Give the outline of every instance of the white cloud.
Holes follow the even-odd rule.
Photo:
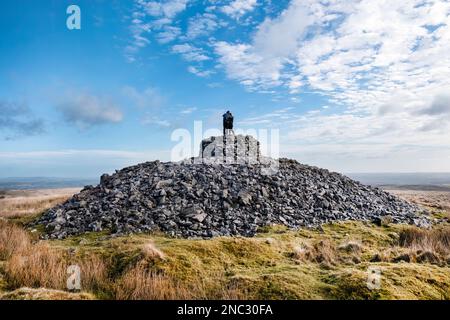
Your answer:
[[[80,94],[68,94],[58,102],[57,109],[62,113],[64,120],[75,125],[81,129],[85,129],[95,125],[110,123],[116,123],[121,122],[123,118],[123,114],[119,107],[109,98],[94,96],[89,94],[84,93]]]
[[[185,43],[186,44],[178,44],[173,46],[172,48],[172,52],[179,54],[187,61],[194,61],[198,62],[208,60],[210,59],[204,52],[201,48],[197,48],[189,44]]]
[[[131,34],[131,39],[129,44],[125,48],[125,55],[126,59],[130,62],[135,62],[135,54],[142,48],[146,47],[150,42],[147,36],[151,29],[151,25],[141,20],[141,16],[138,12],[133,14],[134,17],[131,22],[130,30]]]
[[[193,112],[197,110],[197,108],[195,107],[190,107],[185,109],[184,109],[179,112],[182,114],[191,114]]]
[[[232,0],[228,5],[224,6],[221,10],[226,14],[232,17],[233,18],[238,18],[251,11],[255,8],[257,4],[257,0]]]
[[[200,15],[200,14],[193,17],[189,19],[189,22],[186,34],[187,38],[192,39],[202,36],[208,35],[212,32],[219,28],[219,27],[224,25],[224,23],[219,21],[216,15],[209,13],[205,13]]]
[[[266,88],[280,85],[283,83],[282,78],[282,71],[286,64],[290,64],[289,60],[295,53],[299,45],[300,40],[304,37],[306,29],[312,20],[306,7],[299,1],[293,1],[279,16],[273,19],[268,18],[261,23],[250,44],[231,44],[223,41],[215,42],[215,51],[219,56],[219,62],[224,66],[229,77],[238,80],[243,84],[249,87]]]
[[[201,70],[198,68],[194,66],[189,66],[188,69],[189,72],[197,76],[202,77],[209,77],[214,72],[211,70]]]
[[[281,63],[278,58],[266,59],[254,51],[250,45],[242,44],[230,44],[223,41],[219,41],[214,44],[216,54],[219,55],[219,62],[224,67],[229,78],[239,81],[246,86],[251,87],[256,87],[259,85],[266,87],[277,86],[281,84],[280,79],[280,73]]]
[[[163,44],[173,41],[180,35],[181,31],[179,27],[171,25],[176,15],[185,10],[187,6],[188,0],[171,0],[163,2],[140,0],[135,0],[135,10],[132,14],[131,26],[129,27],[131,35],[131,39],[129,43],[125,48],[125,57],[130,62],[134,62],[136,59],[136,55],[139,50],[145,47],[150,43],[149,36],[151,32],[154,33],[158,41]]]
[[[177,27],[169,26],[164,26],[162,31],[157,34],[156,38],[157,38],[159,42],[163,44],[168,43],[176,39],[181,33],[181,29]]]
[[[377,153],[399,164],[400,152],[418,157],[420,152],[429,152],[437,158],[426,163],[436,163],[439,155],[447,159],[445,144],[449,144],[447,132],[450,128],[448,95],[450,85],[450,2],[442,0],[428,1],[419,0],[389,1],[361,0],[335,0],[329,1],[293,0],[278,14],[265,7],[268,16],[253,29],[254,18],[245,23],[245,34],[240,28],[236,38],[221,38],[221,33],[214,33],[220,26],[218,9],[236,20],[255,9],[258,1],[231,1],[225,6],[215,6],[216,2],[204,12],[188,19],[186,34],[177,36],[179,40],[190,42],[172,46],[172,52],[179,54],[190,63],[216,60],[229,78],[254,91],[274,94],[271,98],[274,103],[290,100],[297,103],[299,110],[265,115],[244,119],[243,125],[281,126],[285,132],[283,140],[289,150],[300,150],[300,154],[317,155],[320,159],[331,158],[348,159],[353,152],[358,159],[368,158],[374,165]],[[189,72],[205,77],[209,71],[201,64],[188,67]],[[173,21],[174,15],[166,15],[158,5],[153,14],[156,19]],[[321,98],[315,106],[305,105],[304,92]],[[241,22],[227,19],[231,31]],[[205,35],[213,52],[204,46]],[[414,152],[404,146],[412,146]],[[285,97],[284,92],[292,96]]]
[[[284,89],[295,95],[304,91],[321,95],[333,109],[320,108],[306,114],[300,110],[291,114],[289,120],[280,121],[275,117],[258,117],[247,121],[252,125],[278,125],[285,130],[284,141],[292,151],[297,146],[299,158],[305,154],[314,155],[321,159],[340,157],[342,167],[353,153],[357,159],[371,159],[367,167],[386,167],[390,158],[392,166],[401,169],[401,152],[417,157],[428,152],[433,154],[433,159],[428,158],[424,164],[440,164],[448,155],[450,121],[447,116],[449,112],[450,66],[450,2],[409,0],[398,2],[373,1],[367,0],[318,2],[293,0],[287,9],[277,17],[263,21],[250,41],[241,43],[215,42],[215,51],[229,78],[237,80],[244,85],[260,91]],[[340,113],[330,115],[330,110]],[[411,146],[413,151],[404,146]]]
[[[398,2],[393,6],[390,2],[370,1],[335,1],[323,4],[312,1],[293,0],[287,9],[277,17],[264,20],[249,43],[230,43],[222,41],[215,42],[215,50],[229,77],[247,85],[266,88],[283,85],[296,94],[303,85],[311,89],[324,92],[339,102],[353,105],[372,104],[366,97],[370,94],[375,95],[386,104],[393,96],[388,90],[400,90],[399,95],[406,95],[412,88],[425,87],[440,90],[448,77],[448,55],[444,55],[449,48],[449,3],[443,1],[424,3],[414,0]],[[435,83],[429,83],[432,76]],[[430,12],[438,12],[433,16]]]
[[[157,1],[152,1],[138,0],[137,2],[145,11],[149,15],[163,19],[169,20],[174,18],[177,14],[185,10],[186,6],[189,1],[187,0],[179,0]]]

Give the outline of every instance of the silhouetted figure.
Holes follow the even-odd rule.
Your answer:
[[[231,130],[233,133],[234,135],[233,126],[233,116],[230,111],[227,111],[223,116],[223,134],[225,138],[227,131],[227,130]]]

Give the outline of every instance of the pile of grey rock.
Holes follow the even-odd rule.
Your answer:
[[[266,175],[268,163],[243,163],[237,164],[182,162],[148,162],[125,168],[111,175],[102,174],[99,185],[86,187],[66,202],[47,211],[36,223],[45,225],[45,238],[62,238],[87,232],[107,230],[113,234],[139,233],[159,230],[173,236],[188,237],[210,237],[224,235],[253,236],[259,227],[274,224],[282,224],[291,228],[312,227],[335,221],[348,220],[379,221],[385,217],[396,223],[407,223],[421,226],[428,223],[427,217],[421,214],[420,208],[379,189],[363,185],[345,176],[327,170],[301,164],[294,160],[280,159],[274,172]]]

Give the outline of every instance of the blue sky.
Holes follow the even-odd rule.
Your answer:
[[[170,151],[177,142],[171,141],[171,133],[178,128],[193,129],[194,120],[203,121],[203,128],[220,128],[221,114],[228,109],[234,113],[237,127],[244,129],[280,129],[280,154],[310,164],[344,172],[383,172],[450,171],[450,1],[410,0],[395,4],[390,1],[229,0],[109,1],[2,1],[0,15],[0,177],[31,176],[89,177],[143,161],[157,159],[170,160]],[[81,30],[68,30],[66,9],[72,3],[81,8]]]

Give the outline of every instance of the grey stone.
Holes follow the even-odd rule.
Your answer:
[[[100,185],[84,189],[66,202],[48,210],[32,225],[41,224],[45,226],[44,238],[58,239],[91,231],[111,230],[112,235],[161,229],[172,236],[189,237],[204,237],[234,235],[253,236],[258,227],[281,222],[290,228],[317,227],[322,224],[340,220],[353,220],[372,221],[378,224],[387,216],[391,217],[393,223],[407,223],[425,227],[434,223],[432,216],[423,214],[421,209],[382,190],[363,185],[335,172],[301,164],[294,160],[280,159],[271,175],[266,175],[270,162],[232,164],[202,163],[198,164],[187,161],[176,163],[148,162],[125,168],[109,176],[104,174],[100,180]]]

